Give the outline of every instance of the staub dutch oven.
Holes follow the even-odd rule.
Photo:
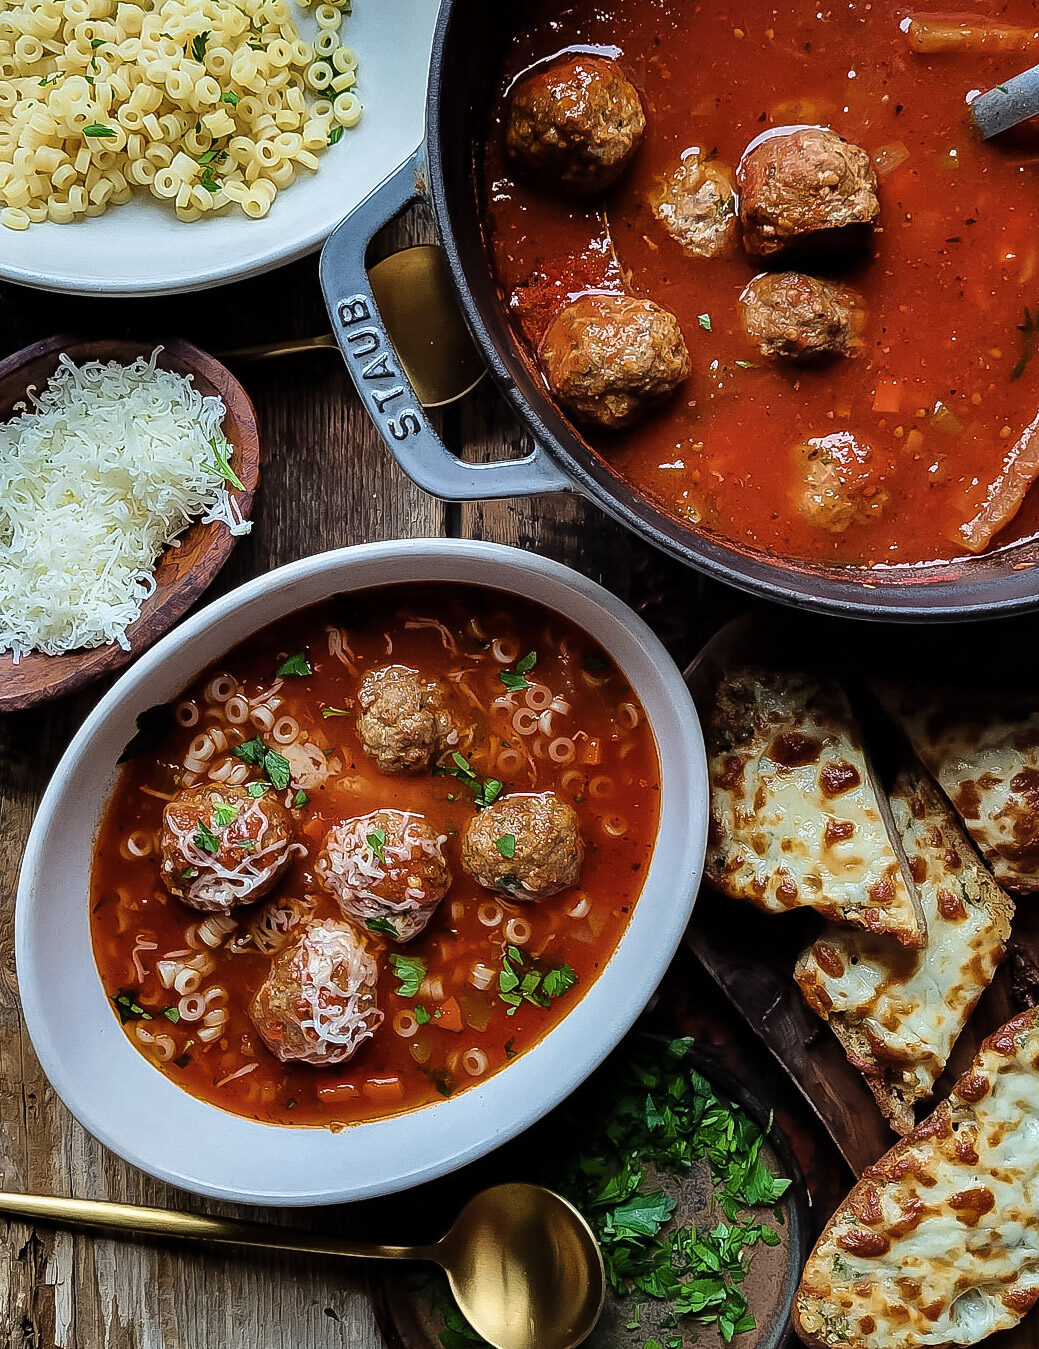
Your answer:
[[[498,86],[505,47],[522,21],[523,4],[501,5],[482,0],[443,0],[434,45],[428,86],[425,144],[335,229],[320,259],[322,286],[346,365],[386,444],[409,477],[431,494],[454,502],[578,490],[638,534],[709,575],[757,595],[804,608],[857,617],[892,620],[958,620],[998,616],[1039,606],[1039,547],[1026,541],[969,559],[904,568],[864,569],[811,564],[744,549],[674,519],[615,475],[558,410],[514,336],[494,278],[483,238],[479,194],[482,143]],[[535,443],[535,451],[521,459],[484,465],[464,462],[445,445],[428,421],[397,360],[367,277],[366,256],[372,238],[385,224],[422,198],[430,204],[466,319],[494,380]]]

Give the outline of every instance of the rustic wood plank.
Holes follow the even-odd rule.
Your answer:
[[[213,1252],[106,1240],[12,1222],[0,1241],[0,1344],[15,1349],[190,1349],[198,1346],[264,1345],[264,1349],[374,1349],[381,1342],[365,1296],[363,1272],[326,1261]],[[445,533],[447,510],[410,485],[394,464],[355,397],[337,353],[323,352],[237,369],[258,410],[265,459],[253,533],[239,545],[208,597],[287,561],[329,548],[376,539]],[[0,718],[0,1186],[256,1216],[255,1211],[208,1203],[146,1178],[108,1153],[71,1119],[42,1076],[21,1021],[16,990],[13,947],[14,896],[22,850],[40,796],[65,746],[104,686],[33,711]],[[109,336],[182,336],[209,350],[326,331],[328,323],[317,285],[314,258],[272,275],[198,295],[135,302],[46,297],[11,286],[0,288],[0,313],[5,323],[0,355],[58,331]],[[361,1230],[365,1210],[343,1209],[267,1215],[288,1223]],[[428,237],[424,221],[405,221],[390,232],[386,247],[401,247]]]

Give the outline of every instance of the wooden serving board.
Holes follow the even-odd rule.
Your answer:
[[[860,1074],[848,1062],[836,1036],[805,1005],[793,977],[794,962],[820,928],[819,918],[805,911],[773,916],[716,892],[704,884],[687,935],[687,945],[703,971],[724,994],[798,1090],[856,1176],[897,1142]],[[726,626],[707,645],[686,672],[686,679],[705,721],[721,671],[735,664],[789,662],[846,674],[852,685],[874,673],[896,678],[899,668],[919,673],[920,667],[904,650],[897,666],[890,661],[889,632],[880,646],[872,629],[816,623],[751,614]],[[1027,897],[1019,899],[1008,956],[972,1015],[937,1086],[936,1101],[943,1098],[973,1058],[982,1040],[1016,1013],[1039,1002],[1039,905]],[[918,654],[927,678],[956,667],[948,659],[953,639],[952,631],[921,641]],[[995,1349],[1035,1349],[1039,1342],[1039,1317],[1032,1316],[1014,1330],[985,1341]],[[993,664],[1008,684],[1014,682],[1021,646],[1003,633],[1005,655]],[[892,746],[872,743],[879,729],[867,727],[871,750],[881,769]]]

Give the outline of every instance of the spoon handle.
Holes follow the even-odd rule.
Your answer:
[[[402,1247],[350,1242],[321,1234],[269,1226],[259,1223],[132,1205],[54,1196],[30,1195],[0,1192],[0,1213],[13,1218],[44,1221],[118,1232],[349,1258],[401,1259],[420,1260],[433,1258],[429,1247]]]

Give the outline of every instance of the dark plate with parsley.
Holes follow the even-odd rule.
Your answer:
[[[590,1222],[602,1246],[610,1290],[602,1320],[588,1343],[590,1349],[703,1349],[734,1344],[743,1349],[777,1349],[791,1339],[789,1311],[810,1237],[807,1191],[793,1148],[757,1095],[734,1078],[718,1054],[689,1039],[640,1034],[628,1040],[575,1098],[525,1139],[523,1155],[509,1155],[509,1165],[569,1197]],[[391,1273],[375,1290],[381,1325],[393,1349],[478,1349],[484,1343],[464,1321],[440,1279],[421,1273],[407,1283]]]

